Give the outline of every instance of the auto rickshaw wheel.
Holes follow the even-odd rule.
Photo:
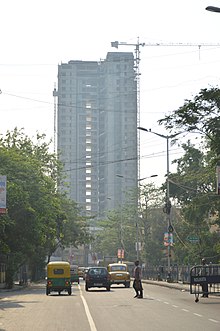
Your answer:
[[[86,283],[85,288],[85,290],[88,291],[89,289],[88,285]]]
[[[68,291],[68,294],[71,295],[71,287]]]
[[[46,289],[46,295],[49,295],[50,293],[50,291],[47,287]]]

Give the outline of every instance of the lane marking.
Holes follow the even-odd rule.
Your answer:
[[[169,302],[165,302],[163,303],[169,305]]]
[[[219,321],[213,319],[209,319],[209,321],[216,323],[219,323]]]
[[[82,292],[80,285],[78,285],[78,286],[80,293],[81,298],[84,306],[87,318],[90,326],[90,330],[93,331],[97,331],[95,324],[90,312],[89,308],[85,299]]]
[[[185,309],[180,309],[185,312],[189,312],[189,310]]]
[[[175,305],[171,305],[175,308],[178,308],[180,306]]]
[[[195,316],[202,317],[202,315],[197,313],[193,313]]]

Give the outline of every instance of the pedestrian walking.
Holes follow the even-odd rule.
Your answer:
[[[142,276],[141,272],[141,268],[139,264],[139,260],[135,261],[135,265],[134,272],[133,277],[134,275],[133,287],[135,291],[136,294],[135,294],[134,298],[143,298],[143,290],[141,278]]]

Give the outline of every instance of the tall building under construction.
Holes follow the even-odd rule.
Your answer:
[[[100,218],[104,216],[107,211],[118,208],[126,202],[128,191],[137,188],[138,165],[137,154],[137,87],[134,56],[132,52],[109,52],[104,60],[98,61],[84,61],[72,60],[67,63],[63,63],[58,66],[57,117],[57,148],[60,159],[64,165],[65,179],[61,188],[67,191],[70,198],[77,202],[82,209],[84,215]]]

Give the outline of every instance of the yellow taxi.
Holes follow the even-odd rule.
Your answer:
[[[111,263],[113,264],[109,264],[107,268],[110,275],[110,281],[111,285],[115,284],[119,285],[122,284],[127,288],[131,287],[130,286],[130,274],[128,271],[127,265],[123,263]]]

